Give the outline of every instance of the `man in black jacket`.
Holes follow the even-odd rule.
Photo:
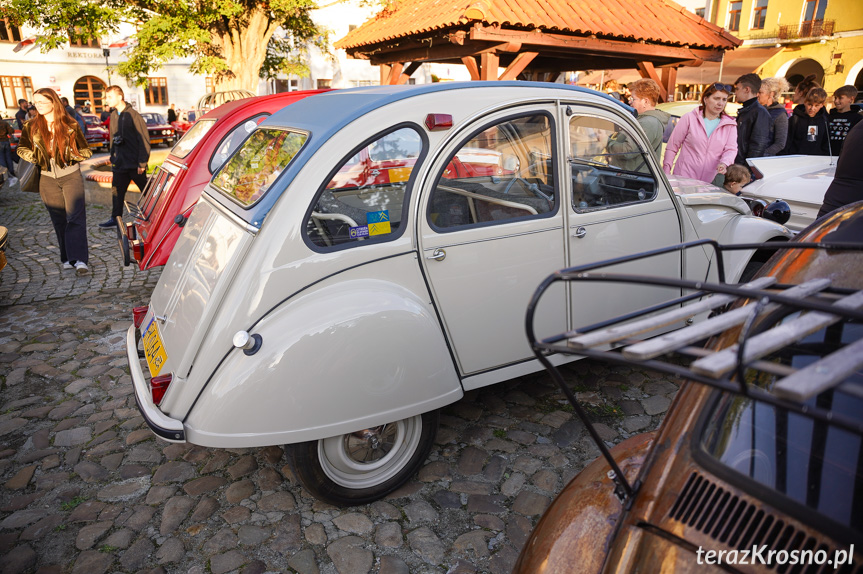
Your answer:
[[[770,144],[772,119],[766,108],[758,102],[757,96],[761,86],[761,79],[757,74],[751,73],[739,77],[735,84],[735,94],[736,102],[742,104],[737,115],[738,141],[738,152],[734,163],[749,167],[745,158],[762,157],[766,148]]]
[[[105,93],[105,103],[113,109],[110,118],[110,154],[113,178],[112,212],[110,220],[99,224],[99,228],[110,228],[116,226],[117,217],[122,217],[125,197],[129,185],[133,180],[142,192],[147,184],[146,172],[150,153],[149,136],[145,121],[138,112],[125,102],[123,90],[118,86],[110,86]]]
[[[24,123],[28,120],[27,115],[27,111],[30,104],[27,100],[22,98],[18,100],[19,109],[16,113],[15,117],[18,125],[18,130],[23,129]]]

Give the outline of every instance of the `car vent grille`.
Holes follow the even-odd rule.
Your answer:
[[[694,472],[690,477],[669,513],[669,517],[701,532],[728,548],[741,550],[767,545],[766,555],[769,550],[811,550],[815,552],[824,550],[829,558],[833,557],[836,548],[815,538],[756,507],[738,496]],[[768,567],[782,574],[814,574],[824,572],[834,572],[838,574],[863,574],[863,566],[848,565],[836,570],[829,564],[819,565],[814,564],[798,565],[782,564]]]

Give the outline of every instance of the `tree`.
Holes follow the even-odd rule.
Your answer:
[[[118,73],[139,84],[144,84],[152,71],[173,58],[194,57],[190,72],[213,75],[215,90],[242,88],[256,93],[259,77],[272,76],[275,71],[302,71],[302,57],[308,44],[315,44],[326,50],[327,37],[312,20],[308,12],[315,8],[314,0],[0,0],[4,14],[15,24],[28,24],[40,30],[37,42],[43,51],[61,47],[71,39],[101,38],[118,31],[122,22],[136,25],[138,44],[127,52],[127,60],[118,65]],[[283,32],[274,40],[274,35],[279,28]]]

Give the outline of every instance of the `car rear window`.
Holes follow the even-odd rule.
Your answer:
[[[216,120],[201,120],[193,125],[189,131],[184,135],[171,151],[171,154],[179,158],[185,158],[203,138],[208,131],[215,125]]]
[[[710,413],[701,438],[701,447],[711,456],[737,473],[823,515],[859,533],[863,533],[863,439],[859,434],[742,396],[723,394]],[[836,341],[848,342],[858,340],[863,332],[863,324],[839,323],[810,335],[798,343],[783,349],[769,359],[774,362],[800,369],[837,349]],[[863,373],[853,373],[841,386],[812,398],[808,403],[863,422]],[[762,379],[746,381],[769,389],[777,377],[760,372],[756,375]],[[755,377],[755,371],[749,371],[748,377]],[[794,313],[783,320],[798,317]]]
[[[300,150],[308,137],[305,133],[272,128],[257,129],[230,158],[212,180],[212,184],[223,193],[244,207],[249,207],[263,197],[282,172]]]

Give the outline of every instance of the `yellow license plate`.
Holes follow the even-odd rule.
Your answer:
[[[153,318],[143,333],[143,345],[148,367],[151,377],[157,376],[167,360],[167,356],[157,326],[157,322]]]
[[[151,139],[151,144],[162,143],[163,143],[163,139],[159,138],[160,139]]]

